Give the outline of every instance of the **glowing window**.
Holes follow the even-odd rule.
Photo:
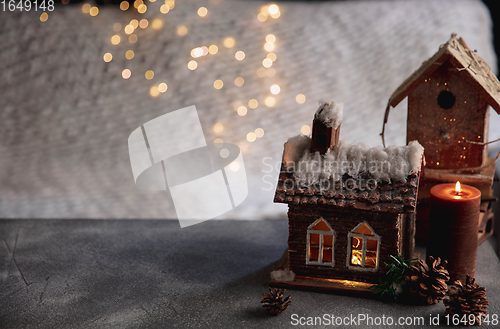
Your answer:
[[[368,223],[364,222],[357,225],[348,235],[348,247],[349,249],[347,263],[348,268],[358,270],[363,270],[374,271],[378,270],[379,266],[380,236],[374,233],[374,230],[370,227]]]
[[[320,218],[309,226],[307,232],[307,243],[306,264],[313,265],[334,266],[334,250],[335,232],[323,218]]]

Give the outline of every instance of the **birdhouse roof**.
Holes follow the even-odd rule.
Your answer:
[[[392,95],[389,100],[389,105],[393,107],[397,106],[416,86],[429,77],[443,64],[448,61],[460,71],[464,78],[471,82],[474,87],[490,106],[494,108],[496,112],[500,114],[500,83],[497,77],[493,73],[487,63],[470,48],[462,38],[457,39],[454,33],[448,42],[440,46],[439,51],[433,56],[422,64],[420,68],[409,77],[403,83]]]
[[[355,144],[341,142],[331,151],[324,155],[309,152],[310,138],[305,136],[298,136],[290,139],[285,145],[281,170],[275,195],[274,202],[281,203],[319,205],[379,212],[403,213],[415,211],[418,188],[423,152],[422,146],[415,141],[406,146],[391,146],[387,148],[377,147],[372,148],[361,143]]]

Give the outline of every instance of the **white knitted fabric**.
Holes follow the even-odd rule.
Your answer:
[[[59,5],[46,22],[40,23],[39,13],[18,13],[0,12],[0,218],[177,218],[169,192],[140,191],[133,182],[126,139],[135,128],[160,115],[191,105],[196,105],[207,140],[210,144],[216,137],[241,146],[249,182],[249,195],[242,204],[220,218],[262,219],[286,216],[286,205],[273,204],[273,195],[284,142],[290,137],[299,133],[302,126],[311,124],[319,99],[334,99],[344,102],[344,119],[341,129],[341,139],[366,143],[372,146],[381,145],[380,134],[385,107],[392,92],[455,32],[493,67],[497,66],[492,45],[491,21],[486,7],[479,1],[434,1],[278,2],[281,12],[280,18],[259,22],[256,17],[265,2],[253,1],[177,1],[175,8],[165,15],[159,13],[160,1],[148,4],[148,11],[143,15],[120,11],[116,6],[101,8],[96,18],[82,12],[80,5]],[[405,145],[406,101],[391,112],[386,137],[387,144]],[[115,22],[125,25],[133,18],[148,18],[151,26],[137,31],[138,43],[130,44],[121,29],[122,42],[114,47],[110,42]],[[273,33],[276,37],[275,77],[259,78],[256,73],[267,53],[263,48],[266,35]],[[191,49],[212,44],[219,46],[219,53],[201,58],[195,71],[187,69]],[[282,87],[273,109],[263,105],[272,84]],[[243,116],[237,114],[234,108],[255,98],[260,105]],[[490,139],[500,138],[500,126],[497,113],[491,113]],[[150,86],[161,82],[168,83],[168,91],[155,98],[149,95]],[[252,143],[246,141],[246,134],[260,127],[266,134]],[[190,31],[183,38],[176,34],[177,25],[186,25]],[[227,36],[237,40],[234,48],[226,49],[222,43]],[[165,24],[158,30],[152,29],[151,21],[160,16]],[[197,17],[196,10],[204,4],[210,13],[205,18]],[[224,131],[217,135],[212,128],[217,121],[224,125]],[[294,98],[299,92],[306,96],[305,104],[298,104]],[[237,61],[234,56],[238,49],[246,53],[244,61]],[[155,73],[154,80],[145,80],[144,73],[151,68]],[[236,87],[233,81],[239,75],[246,81],[242,87]],[[120,76],[125,67],[133,72],[127,81]],[[135,53],[135,59],[125,60],[125,52],[131,48]],[[225,83],[221,90],[214,89],[213,83],[218,78]],[[109,64],[102,60],[107,51],[114,55]],[[276,168],[268,173],[271,164]]]

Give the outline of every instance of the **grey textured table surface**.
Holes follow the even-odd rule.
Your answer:
[[[328,314],[343,316],[366,314],[372,317],[391,316],[396,320],[400,317],[423,316],[428,328],[430,315],[444,314],[444,304],[424,307],[383,303],[376,300],[322,293],[288,290],[292,297],[292,304],[286,312],[277,317],[269,316],[262,312],[259,302],[266,289],[270,271],[274,270],[286,247],[287,221],[210,221],[180,230],[178,221],[143,220],[1,220],[0,225],[0,311],[0,328],[221,328],[269,328],[292,327],[292,316],[322,316]],[[490,314],[500,315],[500,264],[490,244],[486,242],[479,247],[476,277],[479,283],[487,288]],[[369,327],[360,322],[359,327]]]

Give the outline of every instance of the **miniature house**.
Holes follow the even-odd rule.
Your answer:
[[[493,107],[496,112],[500,114],[500,83],[487,64],[472,50],[468,46],[462,38],[458,39],[453,34],[451,39],[440,47],[439,51],[408,78],[392,95],[389,100],[389,106],[396,107],[404,98],[408,97],[407,141],[418,140],[425,150],[426,168],[437,169],[449,169],[479,167],[485,164],[487,159],[487,145],[473,144],[488,142],[489,106]]]
[[[363,144],[352,144],[338,140],[342,114],[342,104],[331,101],[320,103],[313,122],[312,137],[298,136],[290,139],[285,145],[282,166],[274,201],[288,204],[289,235],[287,251],[280,266],[281,270],[294,272],[294,277],[286,279],[275,278],[270,284],[277,285],[354,292],[368,291],[371,285],[378,282],[388,269],[385,263],[390,262],[390,255],[399,254],[408,258],[413,257],[416,201],[423,153],[423,149],[418,142],[412,142],[407,146],[382,148],[378,147],[371,148]]]
[[[471,50],[463,39],[452,35],[433,57],[423,63],[392,95],[389,100],[384,120],[384,131],[390,107],[396,107],[403,99],[408,98],[407,141],[417,140],[425,149],[425,184],[420,187],[418,198],[417,237],[422,243],[427,240],[430,188],[436,184],[460,181],[462,183],[476,187],[481,191],[483,200],[479,225],[479,242],[485,241],[493,232],[493,223],[494,217],[491,207],[491,202],[497,199],[492,195],[492,187],[497,159],[488,159],[487,150],[489,119],[489,105],[500,114],[500,83],[484,60]]]

